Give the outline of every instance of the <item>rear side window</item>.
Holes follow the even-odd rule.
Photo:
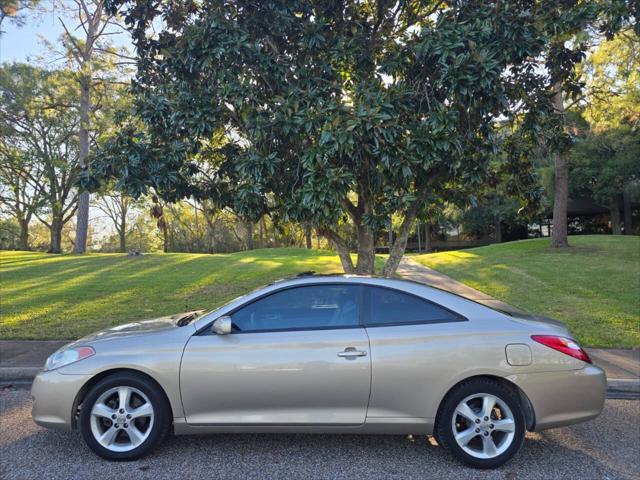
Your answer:
[[[464,317],[442,307],[413,295],[407,294],[397,290],[377,287],[366,287],[365,294],[368,308],[364,319],[366,325],[373,326],[386,325],[451,322],[465,320]]]
[[[252,332],[282,330],[324,329],[358,327],[359,321],[360,286],[352,285],[317,285],[296,287],[280,291],[258,300],[238,310],[231,315],[233,332]]]

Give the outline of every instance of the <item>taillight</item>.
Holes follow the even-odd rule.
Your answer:
[[[532,335],[531,338],[536,341],[546,346],[570,356],[582,361],[589,363],[593,363],[592,362],[588,355],[578,344],[575,340],[569,338],[550,335]]]

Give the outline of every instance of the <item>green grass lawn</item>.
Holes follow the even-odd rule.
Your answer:
[[[419,255],[411,257],[419,262],[483,292],[526,311],[556,318],[567,323],[576,337],[588,347],[640,347],[640,236],[570,236],[570,249],[552,250],[549,239],[533,239],[458,251]]]
[[[301,249],[265,249],[231,254],[150,254],[139,257],[129,257],[121,254],[55,255],[31,252],[0,252],[0,339],[72,339],[99,329],[129,321],[166,315],[199,308],[211,309],[270,281],[308,270],[324,273],[342,271],[338,258],[333,252]],[[580,236],[569,239],[573,247],[556,252],[550,248],[548,239],[527,240],[461,251],[412,256],[418,261],[488,294],[524,310],[557,318],[567,322],[576,336],[589,347],[640,347],[640,237]]]
[[[211,255],[201,254],[150,254],[132,258],[122,254],[55,255],[30,252],[0,252],[0,339],[73,339],[96,330],[128,321],[149,318],[201,308],[211,309],[270,281],[310,270],[326,273],[342,271],[338,258],[333,252],[301,249],[265,249],[239,253]]]

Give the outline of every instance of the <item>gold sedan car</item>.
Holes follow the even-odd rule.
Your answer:
[[[522,447],[525,431],[538,431],[592,419],[602,411],[607,383],[604,372],[594,365],[562,324],[552,320],[506,314],[441,290],[408,281],[354,276],[304,276],[272,283],[209,313],[197,312],[113,327],[73,342],[52,355],[33,383],[33,418],[40,426],[79,430],[88,446],[101,457],[114,460],[137,459],[155,448],[170,431],[180,434],[235,432],[278,432],[433,435],[463,463],[483,469],[502,465]]]

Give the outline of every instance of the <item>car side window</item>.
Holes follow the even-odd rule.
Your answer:
[[[464,318],[442,307],[413,295],[407,294],[397,290],[377,287],[366,287],[366,294],[368,311],[364,318],[365,325],[373,326],[415,323],[430,323],[460,321]]]
[[[296,287],[282,290],[260,299],[236,311],[231,315],[233,332],[253,332],[283,330],[323,329],[355,327],[359,325],[360,286],[354,285],[314,285]]]

